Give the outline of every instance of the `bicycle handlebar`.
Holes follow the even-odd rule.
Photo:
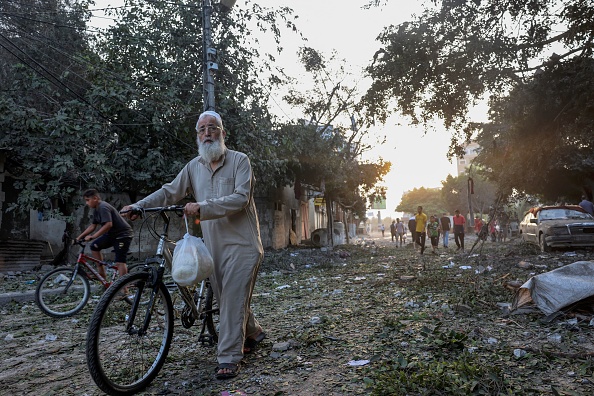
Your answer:
[[[69,237],[68,237],[72,242],[73,245],[78,245],[82,247],[83,249],[86,245],[86,241],[83,239],[79,240]]]
[[[141,214],[147,212],[166,212],[170,211],[179,212],[183,213],[184,207],[185,206],[179,205],[171,205],[162,207],[144,208],[133,208],[129,210],[120,211],[121,214],[128,213],[137,214]]]

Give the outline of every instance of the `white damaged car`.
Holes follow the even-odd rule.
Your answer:
[[[519,228],[520,236],[525,242],[536,244],[540,246],[541,251],[546,252],[554,248],[594,247],[594,218],[578,205],[565,205],[563,206],[544,206],[531,208],[520,223]]]

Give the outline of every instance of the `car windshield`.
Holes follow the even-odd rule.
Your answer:
[[[594,220],[592,216],[587,213],[581,212],[576,210],[568,209],[557,208],[555,209],[544,209],[539,212],[539,219],[544,220],[564,220],[575,219]]]

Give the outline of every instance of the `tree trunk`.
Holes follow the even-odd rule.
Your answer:
[[[334,245],[333,230],[333,221],[332,202],[329,196],[326,193],[325,198],[326,207],[327,215],[327,234],[328,246],[333,247]]]

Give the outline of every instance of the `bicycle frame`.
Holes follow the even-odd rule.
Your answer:
[[[202,323],[202,330],[199,336],[199,341],[213,345],[218,339],[218,309],[209,282],[206,278],[201,284],[188,288],[177,285],[173,288],[168,288],[169,282],[165,275],[165,271],[172,261],[168,235],[170,223],[170,211],[182,214],[183,206],[173,206],[150,208],[134,211],[134,215],[153,212],[150,218],[154,220],[148,229],[158,242],[155,256],[147,259],[142,269],[121,277],[101,297],[89,322],[86,351],[89,370],[96,384],[106,393],[116,395],[132,395],[144,389],[158,374],[166,360],[173,338],[175,319],[180,316],[183,327],[190,328],[199,319]],[[176,300],[175,287],[179,290],[183,301]],[[164,221],[162,233],[158,231],[160,218]],[[174,306],[172,295],[179,304]],[[124,298],[130,306],[121,303]]]
[[[106,288],[111,284],[107,279],[100,275],[98,271],[89,264],[88,261],[94,262],[97,266],[101,265],[107,268],[118,268],[114,265],[111,265],[107,262],[103,261],[87,255],[84,252],[86,244],[85,246],[80,240],[77,244],[81,246],[81,250],[78,256],[73,275],[75,276],[79,270],[81,264],[84,267],[83,272],[88,279],[93,280],[89,275],[84,269],[86,269],[90,271],[102,285]],[[66,289],[70,286],[69,284]]]
[[[146,260],[145,265],[150,272],[149,285],[141,285],[141,290],[136,296],[130,312],[130,317],[133,318],[138,314],[138,309],[140,301],[136,301],[142,294],[142,289],[147,286],[152,288],[151,294],[144,317],[142,328],[136,330],[132,328],[133,320],[129,320],[125,331],[131,334],[144,334],[149,327],[151,316],[151,312],[155,296],[158,291],[159,285],[162,282],[164,274],[166,268],[171,269],[172,261],[172,254],[165,244],[174,242],[169,240],[168,235],[170,219],[165,211],[160,211],[160,215],[164,223],[162,232],[159,236],[159,240],[156,251],[155,256]],[[188,287],[177,286],[183,301],[190,308],[192,317],[195,319],[204,319],[205,314],[212,313],[216,310],[199,312],[198,307],[201,301],[204,297],[207,281],[203,280],[200,285],[198,293],[198,301],[195,303],[192,293]],[[205,334],[206,326],[206,322],[203,320],[201,331],[198,339],[202,343],[214,344],[212,335]],[[176,208],[176,206],[169,206],[168,209]],[[150,264],[157,264],[156,268]]]

